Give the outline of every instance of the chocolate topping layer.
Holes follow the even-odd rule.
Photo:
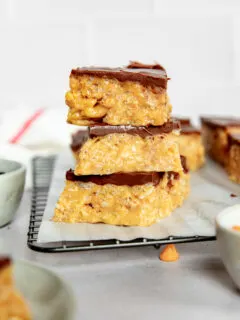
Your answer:
[[[200,116],[201,123],[213,128],[217,128],[218,127],[222,128],[229,127],[240,127],[240,118],[215,116],[211,117],[206,117],[202,116],[201,118]]]
[[[181,134],[196,134],[200,135],[201,133],[201,131],[196,128],[195,127],[190,125],[191,126],[182,126],[181,130]]]
[[[103,124],[99,124],[90,126],[89,129],[89,136],[92,137],[103,136],[114,133],[125,133],[133,135],[138,135],[142,137],[152,136],[165,133],[169,133],[173,131],[174,130],[180,130],[181,126],[180,127],[180,122],[175,120],[173,120],[168,122],[161,126],[138,126],[140,127],[134,126],[114,126]]]
[[[180,127],[180,122],[176,120],[173,120],[168,122],[161,126],[150,126],[146,127],[142,126],[137,127],[135,126],[114,126],[106,124],[98,124],[89,126],[87,130],[84,131],[82,130],[77,131],[76,133],[72,135],[72,139],[71,148],[73,151],[77,151],[87,139],[96,137],[103,136],[114,133],[125,133],[133,135],[138,135],[143,138],[148,136],[152,136],[165,133],[169,133],[175,130],[180,130],[181,126]]]
[[[180,156],[181,162],[184,173],[188,173],[189,171],[188,166],[187,168],[187,164],[186,157],[181,155]]]
[[[159,63],[150,65],[148,64],[144,64],[140,62],[136,61],[130,61],[130,64],[126,67],[129,69],[153,69],[164,70],[162,71],[166,72],[165,68],[159,64],[157,64]]]
[[[11,259],[7,257],[1,257],[0,255],[0,271],[1,269],[2,268],[6,268],[4,267],[10,266],[11,262]]]
[[[180,122],[182,128],[182,126],[192,126],[191,119],[189,118],[185,118],[181,117],[173,116],[173,120],[174,119]]]
[[[191,122],[190,118],[177,117],[174,116],[173,118],[180,122],[181,126],[181,134],[196,134],[200,135],[201,134],[200,130],[193,126]]]
[[[84,143],[84,142],[90,138],[100,137],[105,136],[112,133],[125,133],[133,135],[137,135],[143,138],[150,136],[153,136],[164,133],[169,133],[175,130],[180,130],[181,126],[180,127],[180,122],[176,120],[173,120],[168,122],[161,126],[138,127],[128,126],[113,126],[103,123],[89,126],[87,130],[80,130],[73,134],[72,137],[71,149],[76,152]]]
[[[91,182],[99,185],[112,184],[120,186],[127,185],[129,186],[142,185],[149,183],[151,183],[155,186],[158,185],[164,174],[164,173],[160,172],[160,173],[155,172],[123,173],[118,173],[107,175],[93,175],[77,176],[75,175],[73,170],[70,169],[66,174],[66,179],[72,181],[86,182]]]
[[[228,140],[230,145],[235,144],[240,145],[240,133],[230,133],[228,136]]]
[[[101,77],[115,79],[122,82],[127,81],[139,82],[144,86],[154,86],[164,88],[162,89],[167,89],[167,82],[168,80],[166,72],[164,69],[154,68],[156,69],[144,69],[146,68],[141,69],[135,68],[131,69],[127,68],[111,68],[92,67],[88,68],[79,68],[71,70],[71,76],[76,76],[87,75],[97,77]]]

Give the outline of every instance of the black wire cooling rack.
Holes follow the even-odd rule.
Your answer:
[[[201,236],[187,237],[170,237],[162,239],[145,239],[143,238],[130,241],[122,241],[115,239],[107,240],[85,241],[67,241],[43,243],[37,242],[38,234],[44,211],[47,202],[48,194],[55,162],[55,156],[48,157],[37,157],[32,160],[33,183],[32,198],[31,212],[29,226],[27,244],[30,249],[43,252],[58,252],[77,251],[90,250],[103,249],[146,246],[153,245],[157,248],[162,244],[193,242],[215,240],[215,237],[205,237]]]

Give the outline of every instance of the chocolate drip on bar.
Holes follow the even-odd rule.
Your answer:
[[[167,82],[168,80],[166,72],[164,69],[154,68],[156,69],[135,68],[131,69],[127,68],[114,68],[90,67],[88,68],[79,68],[71,70],[71,76],[77,76],[86,75],[96,77],[102,77],[106,78],[115,79],[122,82],[129,81],[138,82],[145,86],[153,86],[160,87],[167,90]]]
[[[186,157],[181,155],[180,156],[181,162],[184,173],[188,173],[189,171],[188,166],[187,168],[187,164]]]
[[[220,128],[231,127],[240,127],[240,118],[228,117],[215,116],[211,117],[206,117],[202,116],[201,118],[200,116],[201,122],[201,123],[213,128],[222,127]]]
[[[126,67],[129,69],[151,69],[164,70],[162,71],[166,72],[165,68],[159,64],[157,64],[159,63],[150,65],[148,64],[144,64],[140,62],[136,61],[130,61],[130,64]]]
[[[70,169],[66,174],[66,179],[72,181],[86,182],[84,183],[90,182],[94,183],[98,185],[112,184],[120,186],[127,185],[129,186],[142,185],[149,183],[151,183],[155,186],[159,184],[160,180],[163,178],[164,172],[159,172],[161,173],[156,172],[122,173],[118,173],[107,175],[93,175],[77,176],[75,175],[73,170]]]
[[[71,149],[74,151],[77,151],[84,143],[89,137],[89,135],[88,130],[80,130],[73,134],[72,135]]]
[[[168,122],[161,126],[138,126],[140,127],[134,126],[114,126],[105,124],[101,124],[93,125],[89,127],[89,134],[90,138],[94,137],[103,136],[114,133],[125,133],[133,135],[138,135],[142,137],[152,136],[165,133],[169,133],[173,131],[174,130],[180,130],[181,126],[180,127],[180,122],[175,120],[173,120]]]
[[[169,188],[172,188],[173,186],[173,182],[174,180],[178,180],[180,178],[180,174],[176,172],[169,172],[167,173],[168,175],[168,184],[167,184]]]
[[[11,263],[11,259],[7,257],[1,257],[0,255],[0,271],[3,267],[4,268],[10,265]]]

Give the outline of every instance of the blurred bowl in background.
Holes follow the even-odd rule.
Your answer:
[[[25,182],[26,171],[24,166],[18,162],[4,159],[0,159],[0,228],[6,225],[12,221],[19,206],[23,193]]]
[[[222,211],[216,218],[217,240],[221,258],[230,276],[239,290],[240,288],[240,203],[239,205],[235,205],[227,208]],[[239,226],[239,230],[235,230],[232,228],[234,227],[238,229]]]

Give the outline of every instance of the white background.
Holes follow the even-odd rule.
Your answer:
[[[43,106],[58,108],[59,112],[65,112],[64,95],[68,87],[68,79],[71,68],[86,65],[120,66],[127,64],[129,60],[139,60],[146,63],[157,61],[165,66],[171,79],[169,83],[169,92],[175,114],[189,115],[196,119],[198,114],[207,113],[240,115],[240,1],[234,0],[122,0],[0,0],[0,112],[10,108],[16,108],[16,114],[21,112],[20,104],[35,109]]]

